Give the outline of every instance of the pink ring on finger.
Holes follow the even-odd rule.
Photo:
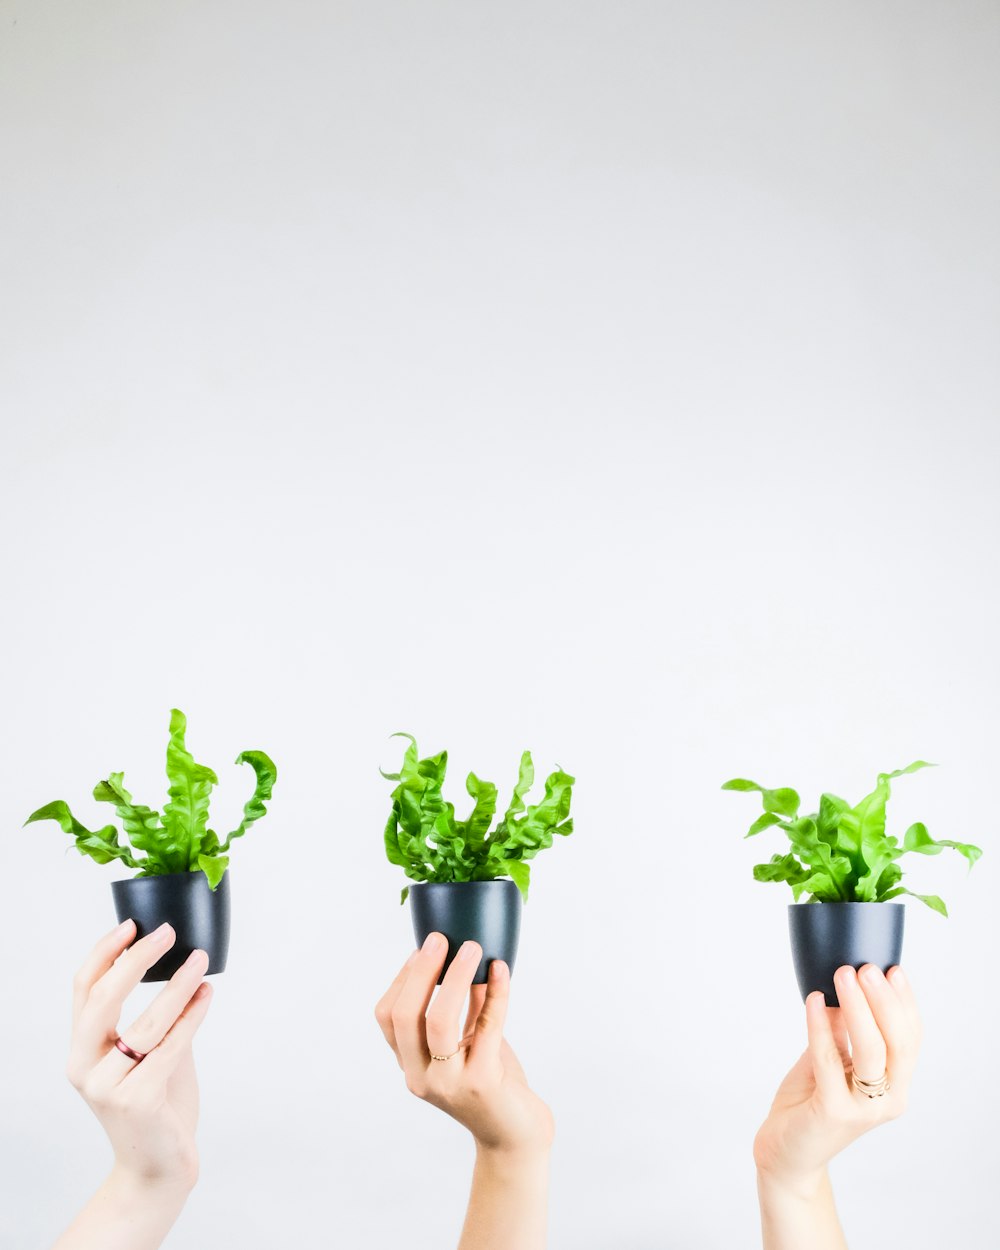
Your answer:
[[[138,1052],[126,1044],[120,1036],[115,1040],[115,1047],[123,1054],[137,1063],[141,1063],[147,1056],[143,1053]]]

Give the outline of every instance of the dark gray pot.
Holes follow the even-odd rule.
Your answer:
[[[788,912],[793,963],[803,1000],[813,991],[822,989],[828,1006],[840,1006],[832,978],[840,966],[850,965],[858,969],[868,962],[886,971],[900,962],[903,940],[905,905],[897,903],[874,903],[840,902],[836,903],[802,903],[789,905]]]
[[[135,878],[112,883],[113,898],[119,922],[131,918],[137,925],[137,939],[146,936],[166,921],[176,932],[176,944],[142,977],[145,982],[167,981],[195,949],[204,949],[209,956],[208,974],[221,973],[226,967],[230,934],[229,871],[225,873],[215,891],[211,890],[203,871]]]
[[[481,984],[486,982],[490,962],[495,959],[505,960],[512,972],[518,948],[522,903],[520,892],[514,882],[507,878],[487,881],[455,883],[419,883],[410,886],[409,897],[414,932],[418,947],[431,932],[439,932],[448,938],[449,950],[439,983],[464,941],[475,940],[482,947],[483,957],[472,983]]]

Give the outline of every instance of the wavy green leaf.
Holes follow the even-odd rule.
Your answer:
[[[168,841],[161,826],[159,813],[143,805],[134,805],[131,795],[124,786],[124,773],[110,773],[108,778],[97,783],[92,793],[95,800],[112,804],[115,808],[132,848],[145,852],[147,857],[142,864],[144,875],[158,875],[187,870],[187,865],[178,857],[170,855]]]
[[[524,902],[528,901],[530,882],[530,866],[526,862],[511,859],[506,862],[506,873],[515,884],[520,892]]]
[[[735,778],[723,784],[721,788],[727,791],[754,792],[760,793],[765,813],[793,819],[797,815],[800,803],[799,794],[794,790],[787,787],[769,789],[747,779]]]
[[[753,822],[745,836],[746,839],[752,837],[766,829],[782,823],[781,817],[774,813],[766,812]]]
[[[939,896],[933,895],[924,895],[909,890],[904,887],[900,887],[900,893],[906,894],[919,900],[926,904],[932,910],[947,918],[948,914],[946,906],[944,902]]]
[[[838,843],[838,834],[842,817],[850,810],[850,805],[844,800],[835,795],[828,793],[821,794],[819,809],[816,818],[818,837],[832,846],[837,846],[844,851],[848,848]]]
[[[164,807],[162,819],[171,856],[176,854],[185,860],[185,870],[196,870],[207,823],[209,804],[212,789],[218,780],[213,770],[195,762],[185,743],[186,718],[180,710],[173,709],[170,716],[169,739],[166,757],[166,770],[169,783],[169,800]]]
[[[400,846],[398,824],[399,816],[398,807],[394,804],[384,830],[384,840],[386,855],[390,862],[398,866],[405,866],[408,862]]]
[[[936,767],[935,764],[922,760],[918,760],[913,762],[904,768],[879,775],[889,781],[890,781],[902,776],[914,773],[923,769]]]
[[[242,819],[237,828],[228,835],[221,847],[223,853],[229,850],[232,841],[245,835],[250,826],[267,814],[265,802],[271,798],[274,785],[277,779],[277,772],[275,764],[265,752],[257,750],[247,750],[240,753],[235,760],[236,764],[248,763],[254,771],[256,779],[254,791],[244,806]]]
[[[525,750],[522,754],[519,764],[518,778],[513,790],[512,797],[501,823],[505,827],[518,816],[526,811],[525,799],[534,783],[535,775],[533,761],[530,751]]]
[[[917,822],[909,827],[904,835],[903,847],[905,851],[931,855],[939,854],[943,849],[954,849],[968,861],[970,869],[982,855],[982,850],[978,846],[947,840],[934,840],[923,823]]]
[[[813,872],[803,882],[793,883],[793,894],[797,902],[803,894],[809,895],[813,901],[822,902],[831,902],[844,901],[841,893],[829,874],[821,869]]]
[[[411,735],[404,732],[391,733],[389,738],[400,737],[407,739],[410,744],[404,757],[404,768],[409,764],[415,771],[417,762],[417,748],[416,739]],[[402,772],[388,773],[380,768],[380,773],[385,780],[400,781],[402,776]]]
[[[898,863],[892,863],[885,868],[878,879],[875,892],[876,901],[885,901],[887,897],[891,897],[896,891],[897,886],[902,877],[902,870]]]
[[[484,842],[496,811],[498,794],[496,784],[479,778],[471,771],[466,780],[467,793],[474,799],[474,807],[464,826],[468,841],[472,847],[478,847]]]
[[[809,871],[793,854],[779,855],[775,854],[768,863],[755,865],[753,869],[754,879],[761,882],[771,882],[786,883],[794,885],[807,880],[810,875]]]
[[[119,845],[117,828],[109,825],[95,831],[89,829],[76,819],[64,801],[56,800],[38,809],[27,818],[24,825],[48,819],[55,820],[63,831],[73,837],[78,851],[101,864],[119,861],[129,868],[137,869],[141,865],[135,860],[128,849]]]
[[[229,857],[224,855],[212,855],[200,854],[198,860],[198,867],[204,872],[212,892],[217,888],[229,865]]]

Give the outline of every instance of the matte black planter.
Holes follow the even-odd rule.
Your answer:
[[[464,941],[475,940],[482,947],[483,957],[472,983],[481,984],[486,982],[490,962],[495,959],[504,960],[512,972],[517,952],[522,908],[521,895],[515,883],[507,878],[486,881],[454,883],[419,883],[410,886],[409,897],[414,933],[419,947],[431,932],[440,932],[448,938],[449,948],[441,979]]]
[[[828,1006],[840,1006],[832,978],[840,966],[851,965],[857,969],[869,962],[886,972],[900,961],[903,941],[905,905],[896,903],[839,902],[791,904],[788,909],[793,962],[803,1001],[813,990],[822,990]]]
[[[112,891],[119,922],[130,918],[136,922],[138,939],[153,931],[166,921],[176,932],[176,943],[143,977],[144,982],[167,981],[195,949],[205,950],[209,956],[208,974],[224,972],[227,960],[230,932],[229,872],[225,873],[215,891],[211,890],[203,871],[135,878],[112,883]]]

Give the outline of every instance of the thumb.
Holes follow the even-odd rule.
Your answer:
[[[510,973],[507,964],[499,959],[490,963],[485,1000],[477,1018],[469,1056],[471,1063],[481,1059],[498,1059],[503,1038],[503,1029],[506,1018],[510,986]]]
[[[831,1102],[838,1097],[842,1098],[847,1089],[845,1076],[844,1061],[823,995],[818,991],[809,995],[806,1001],[806,1009],[808,1040],[808,1052],[812,1060],[814,1077],[820,1095]]]

